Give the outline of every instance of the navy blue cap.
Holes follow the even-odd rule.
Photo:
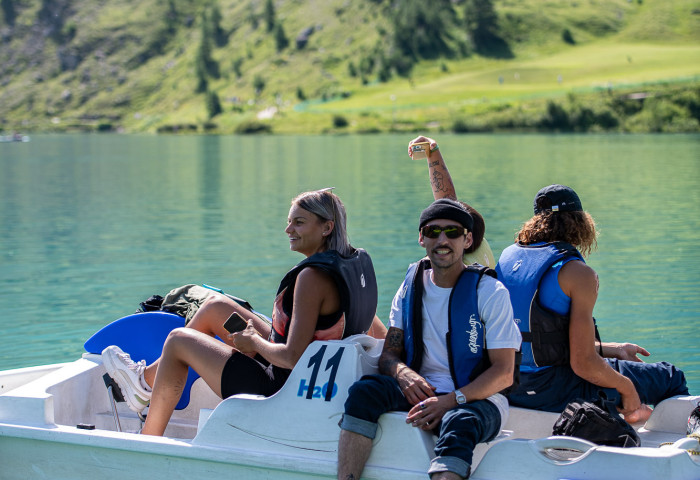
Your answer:
[[[549,210],[556,212],[568,212],[583,211],[581,202],[575,191],[569,187],[563,185],[555,184],[542,188],[536,195],[534,201],[534,213],[537,214]]]

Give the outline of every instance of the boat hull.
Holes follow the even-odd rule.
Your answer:
[[[262,455],[244,449],[230,448],[225,449],[197,446],[187,442],[160,440],[149,442],[135,434],[101,435],[71,431],[68,427],[51,430],[0,426],[0,463],[2,467],[2,478],[6,480],[48,479],[59,480],[85,480],[98,478],[120,480],[131,477],[136,473],[139,478],[166,478],[170,480],[201,478],[214,479],[290,479],[333,478],[336,464],[305,461],[301,464],[298,458]]]
[[[0,373],[0,477],[4,479],[123,479],[131,476],[174,479],[290,479],[337,478],[338,424],[349,387],[364,374],[375,373],[383,343],[362,335],[342,341],[314,342],[309,346],[282,389],[274,396],[238,395],[221,401],[200,378],[192,384],[191,399],[185,408],[174,412],[164,438],[137,434],[141,421],[123,404],[118,404],[116,418],[102,378],[105,372],[100,355],[88,354],[72,363]],[[581,479],[700,480],[700,455],[689,455],[688,449],[700,450],[697,440],[684,438],[688,413],[700,402],[700,396],[671,398],[658,405],[646,425],[637,425],[643,447],[629,449],[602,447],[570,437],[549,437],[557,414],[512,408],[507,424],[495,441],[478,445],[474,453],[472,478],[478,480],[526,479],[530,480]],[[436,437],[406,424],[404,412],[390,412],[380,418],[378,432],[362,478],[369,479],[425,479]],[[96,427],[90,431],[83,428],[85,424]]]

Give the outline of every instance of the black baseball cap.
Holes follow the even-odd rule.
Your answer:
[[[549,210],[556,212],[568,212],[583,211],[581,202],[575,191],[569,187],[557,184],[554,184],[543,188],[536,194],[534,201],[534,213],[537,214]]]

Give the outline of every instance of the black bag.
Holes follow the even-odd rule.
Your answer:
[[[640,447],[640,439],[634,428],[621,417],[616,410],[613,402],[608,401],[601,392],[601,397],[592,402],[584,401],[580,399],[569,403],[556,422],[553,428],[553,435],[563,435],[581,438],[600,445],[623,447]]]
[[[140,308],[136,310],[136,313],[156,311],[160,310],[163,302],[163,297],[159,295],[153,295],[143,302],[140,303]]]

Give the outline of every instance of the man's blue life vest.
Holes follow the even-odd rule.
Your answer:
[[[291,320],[295,285],[298,276],[303,269],[311,266],[329,274],[336,284],[340,298],[340,310],[338,314],[319,317],[313,339],[318,340],[338,340],[352,335],[366,333],[371,326],[376,312],[378,297],[378,291],[375,273],[371,259],[365,250],[357,248],[350,256],[345,257],[335,250],[331,250],[315,254],[305,259],[290,270],[281,281],[276,297],[272,317],[271,341],[275,343],[286,343]]]
[[[460,275],[450,294],[448,328],[446,339],[450,372],[456,389],[466,385],[489,367],[490,362],[486,353],[484,324],[478,312],[477,286],[484,273],[496,278],[494,270],[475,264],[467,267]],[[424,259],[409,266],[404,285],[405,290],[402,301],[405,364],[418,373],[422,364],[424,346],[422,338],[422,314],[423,272],[430,267],[430,260]]]
[[[539,290],[541,281],[546,271],[557,263],[571,259],[584,260],[576,248],[565,242],[525,245],[517,243],[506,248],[502,253],[496,268],[498,276],[509,292],[516,322],[522,334],[522,365],[529,372],[540,370],[537,367],[569,364],[569,328],[570,314],[561,315],[542,306],[539,299]],[[596,328],[596,338],[599,338]]]

